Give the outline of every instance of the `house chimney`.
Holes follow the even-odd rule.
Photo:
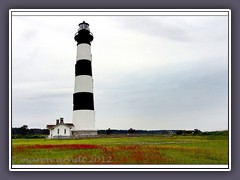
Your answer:
[[[63,118],[60,118],[60,123],[64,123]]]
[[[56,125],[60,124],[59,123],[59,119],[56,120]]]

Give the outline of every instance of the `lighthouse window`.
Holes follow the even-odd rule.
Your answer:
[[[80,30],[84,29],[89,30],[89,28],[87,24],[80,24],[79,27]]]
[[[60,130],[58,129],[57,129],[57,130],[58,135]]]
[[[66,129],[64,129],[64,134],[66,134]]]

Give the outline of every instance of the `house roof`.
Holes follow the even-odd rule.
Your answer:
[[[73,127],[75,125],[72,123],[60,123],[56,125],[49,125],[45,126],[48,128],[46,129],[52,129],[60,125],[64,125],[69,127]]]
[[[47,129],[51,129],[55,126],[57,125],[47,125],[47,127],[46,125]]]

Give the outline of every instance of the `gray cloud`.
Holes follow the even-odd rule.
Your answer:
[[[146,119],[142,122],[137,122],[136,127],[143,127],[146,122],[153,124],[157,121],[164,124],[167,118],[171,121],[170,125],[167,125],[162,128],[177,128],[173,122],[177,122],[180,114],[184,118],[185,116],[185,121],[182,121],[182,127],[189,128],[194,128],[193,125],[187,122],[190,121],[189,114],[194,118],[194,116],[203,116],[207,113],[211,113],[208,118],[206,118],[199,122],[192,119],[196,128],[202,125],[202,123],[208,123],[209,121],[213,121],[212,118],[218,119],[218,114],[215,113],[216,108],[222,111],[227,115],[227,103],[228,92],[227,85],[228,81],[227,76],[227,66],[222,66],[218,67],[218,59],[205,63],[202,61],[192,64],[179,64],[178,69],[172,69],[169,66],[160,68],[153,71],[140,74],[126,74],[122,76],[121,80],[109,85],[101,84],[102,88],[106,90],[106,93],[102,93],[100,97],[96,91],[96,96],[102,98],[96,98],[97,108],[99,107],[99,112],[109,112],[106,116],[110,116],[113,120],[112,124],[115,124],[114,117],[128,118],[132,116],[132,121],[138,121],[136,119]],[[106,114],[100,114],[105,118]],[[104,110],[101,106],[105,106]],[[152,116],[152,120],[148,118]],[[150,126],[154,129],[154,125]],[[224,111],[221,109],[225,107]],[[205,127],[207,130],[209,127]]]
[[[153,17],[129,17],[127,18],[123,17],[119,17],[119,22],[121,23],[121,27],[127,28],[130,30],[141,32],[148,35],[168,39],[174,41],[187,42],[198,41],[203,41],[218,40],[227,39],[226,35],[227,29],[228,17],[205,16],[187,16],[183,17],[179,16],[157,16]]]

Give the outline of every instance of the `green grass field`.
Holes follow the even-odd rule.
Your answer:
[[[60,140],[38,139],[12,139],[12,163],[15,164],[192,164],[228,164],[228,136],[223,136],[152,136],[130,137],[95,138],[72,140]]]

